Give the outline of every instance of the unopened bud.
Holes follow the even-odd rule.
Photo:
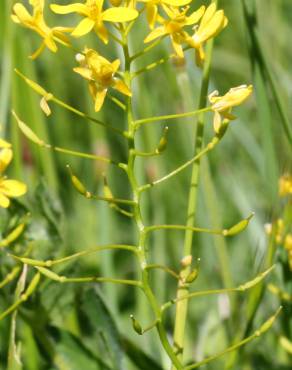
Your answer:
[[[185,281],[187,283],[191,283],[197,279],[199,271],[198,272],[198,268],[197,270],[196,268],[192,270],[186,278]]]
[[[188,256],[183,257],[181,261],[180,262],[182,267],[185,268],[191,265],[192,261],[192,256],[190,255],[186,255]]]
[[[168,131],[168,127],[166,126],[164,129],[163,135],[162,136],[159,142],[157,149],[157,153],[161,153],[166,149],[168,141],[167,138]]]

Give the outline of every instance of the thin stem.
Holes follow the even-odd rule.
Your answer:
[[[215,360],[220,357],[223,356],[228,353],[235,350],[244,345],[259,337],[263,334],[270,329],[279,313],[281,312],[282,307],[280,307],[273,316],[272,316],[262,324],[262,326],[251,335],[248,337],[233,345],[222,351],[203,360],[192,365],[187,366],[183,369],[186,370],[190,370],[201,367],[202,366],[210,362]]]
[[[86,277],[75,277],[69,278],[65,276],[61,275],[59,275],[56,273],[44,267],[36,266],[34,266],[41,274],[54,281],[56,281],[60,283],[74,283],[95,282],[106,282],[116,284],[122,284],[127,285],[136,286],[140,288],[142,287],[141,281],[135,280],[117,279],[113,278],[101,277],[94,276]]]
[[[202,156],[212,149],[221,139],[215,137],[211,147],[209,143],[203,150],[204,122],[204,114],[200,114],[198,119],[196,128],[195,151],[194,158],[159,182],[163,181],[167,179],[185,168],[189,165],[193,163],[189,194],[186,226],[190,228],[194,226],[196,215],[200,166],[200,160]],[[186,322],[188,305],[188,300],[181,300],[176,306],[174,337],[174,342],[175,348],[178,353],[178,357],[181,361],[183,358]],[[207,44],[206,59],[204,65],[201,87],[199,103],[198,109],[204,111],[207,104],[207,96],[209,81],[211,62],[213,47],[213,38]],[[189,274],[191,270],[191,266],[187,266],[181,271],[182,279],[178,284],[177,291],[177,299],[189,292],[189,284],[185,285],[183,281]],[[183,253],[183,258],[192,254],[193,233],[191,229],[186,229]],[[217,6],[217,0],[213,1]],[[176,368],[172,367],[173,370]]]
[[[113,96],[109,93],[107,93],[107,96],[120,108],[124,111],[126,110],[126,107],[124,103],[123,103],[117,98]]]
[[[52,94],[48,92],[35,82],[29,79],[19,71],[16,68],[15,71],[33,90],[38,94],[44,97],[49,97],[48,101],[52,101],[58,105],[68,110],[77,115],[97,124],[106,128],[122,136],[126,137],[126,133],[123,131],[115,127],[109,125],[77,109],[57,98]]]
[[[150,226],[145,228],[145,232],[148,233],[152,231],[160,230],[164,229],[177,230],[188,230],[194,232],[208,233],[211,234],[224,235],[224,230],[215,230],[203,228],[194,227],[183,225],[172,225],[166,224],[164,225],[156,225]]]
[[[161,38],[160,38],[155,41],[146,47],[141,51],[137,53],[130,57],[130,62],[131,62],[140,57],[144,55],[148,52],[153,48],[158,45],[159,45],[163,37]]]
[[[117,162],[114,161],[109,158],[104,157],[95,155],[93,154],[81,152],[69,149],[59,147],[48,145],[44,146],[48,149],[51,149],[57,152],[58,152],[84,158],[89,159],[102,161],[108,163],[121,167],[121,163]]]
[[[203,108],[189,112],[180,113],[176,114],[165,115],[153,117],[146,118],[137,120],[134,123],[138,129],[141,125],[159,121],[166,120],[170,120],[188,117],[194,116],[211,111],[213,109],[210,107],[205,107],[207,108]]]
[[[192,298],[203,296],[218,294],[223,294],[235,292],[243,292],[247,290],[252,288],[258,284],[274,269],[275,265],[274,265],[269,268],[255,277],[255,278],[247,282],[242,284],[237,287],[232,288],[214,289],[212,290],[198,291],[190,293],[187,293],[169,301],[162,305],[161,310],[161,312],[163,312],[168,308],[175,304],[179,303],[177,302],[188,300]]]
[[[155,264],[150,264],[145,267],[145,269],[151,270],[149,269],[160,269],[164,271],[169,274],[176,279],[178,279],[180,278],[179,274],[174,271],[166,266],[165,265]]]
[[[125,137],[125,132],[119,129],[101,121],[77,109],[62,101],[54,96],[51,99],[51,101],[55,102],[55,103],[64,108],[79,116],[84,118],[90,121],[106,128],[120,135]]]
[[[168,340],[166,332],[160,320],[161,314],[159,305],[150,286],[149,279],[149,272],[145,267],[147,264],[146,237],[145,228],[142,217],[140,206],[140,199],[141,195],[139,189],[134,169],[136,156],[135,153],[135,133],[137,128],[133,119],[132,106],[132,98],[128,96],[127,107],[127,114],[128,130],[127,134],[128,140],[128,161],[126,170],[133,195],[133,199],[136,204],[133,208],[133,218],[136,225],[138,236],[138,244],[137,248],[139,252],[139,258],[142,275],[142,288],[155,316],[157,322],[156,326],[161,343],[164,349],[168,355],[171,361],[176,367],[179,370],[183,370],[183,366],[176,356]],[[121,28],[121,33],[123,34],[124,44],[123,50],[125,59],[125,71],[124,75],[125,83],[131,88],[131,63],[133,59],[130,58],[127,41],[127,36]]]
[[[34,266],[45,267],[51,267],[51,266],[70,261],[74,259],[89,255],[98,252],[105,250],[125,250],[131,252],[132,252],[136,255],[138,254],[137,249],[135,246],[127,245],[121,245],[109,244],[111,245],[100,246],[88,249],[88,250],[83,251],[72,254],[72,255],[61,258],[54,260],[46,260],[46,261],[30,259],[30,258],[16,256],[10,254],[11,257],[16,259],[22,262],[23,263]]]
[[[213,137],[213,138],[206,146],[203,150],[199,151],[194,157],[168,174],[159,179],[145,185],[141,186],[139,190],[142,192],[169,179],[185,169],[189,166],[194,163],[197,163],[203,155],[207,154],[209,151],[213,150],[215,146],[219,143],[223,136],[219,136],[217,135]]]

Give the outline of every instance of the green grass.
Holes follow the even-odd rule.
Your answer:
[[[254,95],[244,106],[236,109],[237,120],[233,122],[225,138],[202,163],[196,224],[205,227],[228,227],[255,210],[255,216],[248,229],[238,236],[227,239],[194,233],[193,248],[194,257],[201,259],[199,277],[194,286],[196,290],[235,286],[251,279],[267,265],[268,246],[263,225],[279,217],[283,205],[277,196],[278,176],[292,170],[291,153],[291,70],[292,53],[290,43],[292,5],[289,0],[229,1],[220,2],[229,19],[229,25],[215,40],[209,91],[217,89],[223,94],[232,86],[253,83]],[[30,188],[27,196],[15,204],[9,214],[13,218],[9,225],[7,213],[0,212],[2,236],[28,207],[31,213],[31,221],[27,234],[35,258],[44,259],[60,257],[101,244],[113,243],[132,243],[134,239],[132,222],[103,203],[85,199],[73,189],[66,165],[70,165],[91,191],[101,193],[103,185],[102,173],[105,172],[113,192],[119,198],[129,198],[130,190],[123,172],[113,167],[105,167],[100,163],[47,151],[27,141],[20,132],[11,114],[11,108],[44,140],[58,146],[86,152],[107,153],[115,160],[125,160],[127,153],[126,143],[118,136],[65,110],[51,102],[52,115],[47,119],[39,107],[39,97],[13,72],[14,67],[67,103],[120,129],[125,129],[125,119],[121,119],[121,111],[108,99],[102,113],[96,114],[85,83],[72,69],[76,64],[73,51],[61,47],[56,56],[47,51],[35,63],[27,58],[37,47],[39,40],[31,32],[13,24],[9,17],[12,1],[7,0],[0,3],[0,55],[1,59],[0,108],[1,135],[6,137],[13,143],[14,159],[10,174],[26,182]],[[168,368],[168,362],[155,334],[149,332],[140,338],[132,329],[129,315],[134,313],[144,327],[153,319],[143,297],[132,288],[106,285],[61,285],[43,280],[40,290],[18,311],[16,337],[22,344],[23,369],[108,369],[145,369]],[[216,297],[200,298],[190,303],[187,333],[186,358],[199,360],[207,355],[221,350],[246,334],[251,334],[280,304],[271,293],[255,288],[248,294],[236,294],[231,297],[233,313],[226,321],[222,319]],[[176,67],[170,62],[137,78],[134,87],[135,117],[170,114],[195,109],[198,105],[201,72],[194,64],[194,52],[188,51],[186,67]],[[291,341],[291,303],[288,303],[273,330],[238,352],[218,360],[205,368],[214,369],[277,370],[291,368],[291,357],[279,345],[279,336],[284,333]],[[189,169],[143,195],[143,214],[148,223],[185,224],[191,170]],[[156,158],[139,160],[139,178],[142,183],[162,176],[191,157],[193,152],[193,119],[182,119],[169,126],[168,147],[164,154]],[[58,269],[59,274],[80,276],[95,275],[135,278],[136,266],[131,256],[122,251],[110,251],[83,258]],[[149,246],[155,263],[164,263],[178,271],[184,243],[184,232],[163,230],[153,234]],[[161,302],[175,296],[176,283],[161,272],[154,272],[151,283]],[[151,150],[157,145],[165,123],[157,123],[143,127],[138,142],[142,150]],[[8,336],[11,331],[11,317],[0,322],[0,369],[7,369]],[[270,279],[291,293],[291,273],[283,279],[284,264],[280,263]],[[0,312],[12,303],[15,286],[15,281],[0,291]],[[86,38],[86,44],[97,48],[113,59],[121,51],[102,45],[93,35]],[[138,67],[167,55],[169,43],[164,41],[161,47],[155,48]],[[134,28],[132,48],[141,48],[140,41],[148,31],[146,25]],[[13,264],[1,250],[0,282]],[[207,114],[205,141],[212,136],[212,115]],[[256,29],[243,11],[243,2],[257,20]],[[173,308],[168,315],[168,331],[172,335],[174,314]],[[17,243],[11,250],[15,255],[23,253],[23,243]],[[77,42],[79,50],[84,43],[84,39]],[[282,255],[276,252],[277,261],[282,261]],[[69,16],[68,25],[77,21]],[[256,294],[262,294],[259,306]],[[196,6],[206,1],[196,1]]]

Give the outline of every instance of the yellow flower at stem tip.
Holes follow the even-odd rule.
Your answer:
[[[158,6],[161,5],[171,6],[175,7],[184,6],[190,3],[193,0],[138,0],[141,2],[146,3],[146,16],[150,29],[153,29],[158,18]]]
[[[24,5],[20,3],[16,3],[13,7],[13,13],[11,16],[12,20],[16,23],[21,24],[25,27],[30,29],[34,31],[40,35],[44,39],[41,45],[31,57],[33,59],[37,58],[42,52],[46,47],[53,52],[57,51],[56,41],[68,46],[70,44],[68,38],[62,33],[67,32],[72,30],[64,27],[56,27],[52,28],[48,27],[44,19],[44,15],[43,15],[45,0],[30,0],[29,2],[33,9],[33,14],[31,15],[24,6]]]
[[[13,155],[12,151],[8,146],[3,148],[0,153],[0,207],[7,208],[10,204],[10,197],[17,197],[22,195],[26,193],[27,189],[25,184],[16,180],[10,180],[1,174],[6,170],[12,159]],[[0,139],[2,143],[3,142],[8,143],[1,139]]]
[[[84,4],[80,3],[76,3],[67,5],[61,5],[53,4],[50,6],[53,11],[58,14],[63,14],[76,13],[84,17],[85,17],[76,27],[71,34],[76,37],[80,37],[85,35],[94,29],[96,33],[104,43],[108,43],[108,34],[107,30],[104,25],[104,21],[116,23],[131,21],[138,17],[139,14],[136,9],[124,7],[116,7],[103,10],[104,0],[86,0]]]
[[[112,88],[117,90],[123,94],[131,97],[131,93],[128,87],[121,79],[114,77],[114,76],[120,66],[120,62],[117,58],[114,62],[110,62],[106,59],[100,55],[93,49],[85,49],[83,54],[77,54],[76,59],[80,63],[80,67],[77,67],[73,69],[76,73],[78,73],[87,80],[89,81],[89,90],[95,102],[95,111],[99,112],[104,102],[104,101],[108,88],[112,87]]]
[[[176,53],[179,58],[183,58],[184,56],[182,44],[186,42],[188,43],[191,42],[191,37],[184,29],[185,26],[193,25],[198,22],[204,13],[205,9],[205,6],[201,6],[197,11],[195,11],[188,16],[187,13],[189,9],[188,5],[184,9],[180,10],[178,8],[172,7],[171,8],[163,4],[163,8],[169,18],[166,20],[159,16],[158,21],[163,25],[156,28],[145,38],[144,43],[148,43],[160,37],[167,35],[169,35],[174,49]]]
[[[246,85],[242,85],[231,89],[223,96],[219,96],[218,90],[213,92],[208,96],[211,105],[211,109],[215,112],[214,117],[213,124],[215,132],[218,133],[220,127],[223,119],[228,121],[236,119],[236,116],[231,114],[231,109],[234,107],[239,105],[245,101],[251,94],[253,90],[252,84],[248,86]]]
[[[206,10],[202,18],[201,17],[200,25],[193,28],[195,32],[192,38],[192,43],[189,44],[196,49],[196,59],[197,65],[201,66],[205,58],[205,54],[203,48],[203,43],[216,36],[223,29],[227,26],[228,20],[225,15],[223,10],[216,10],[217,8],[215,3],[212,3]]]

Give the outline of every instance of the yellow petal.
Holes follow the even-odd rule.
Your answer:
[[[77,26],[72,33],[72,36],[79,37],[83,36],[88,33],[92,30],[95,24],[95,21],[89,18],[84,18]]]
[[[1,150],[0,155],[0,173],[4,172],[7,167],[10,163],[12,159],[13,155],[13,154],[12,150],[8,148],[5,148]]]
[[[23,5],[19,3],[17,3],[13,6],[13,10],[15,14],[18,18],[21,23],[25,23],[30,22],[33,20],[32,16],[31,16]]]
[[[220,113],[217,111],[215,111],[214,116],[213,123],[213,127],[216,134],[219,132],[221,126],[222,120]]]
[[[144,39],[144,43],[148,43],[156,39],[157,38],[164,36],[166,33],[165,28],[164,26],[160,26],[155,29]]]
[[[200,25],[200,26],[204,27],[206,23],[208,23],[215,13],[217,7],[215,3],[213,1],[207,8],[201,20]]]
[[[247,85],[243,85],[233,88],[231,88],[225,95],[221,97],[217,97],[216,102],[212,105],[212,109],[220,111],[225,111],[228,109],[239,105],[248,98],[251,94],[253,89],[252,85],[246,86]]]
[[[197,23],[200,19],[204,13],[205,9],[205,6],[201,6],[198,10],[194,12],[189,16],[187,17],[185,25],[191,25]]]
[[[111,63],[113,71],[114,74],[119,68],[120,64],[120,60],[118,59],[115,60],[115,61]]]
[[[184,6],[190,3],[193,0],[163,0],[163,4],[164,2],[165,4],[178,7],[179,6]]]
[[[149,25],[150,29],[153,29],[157,18],[158,9],[156,4],[148,3],[147,3],[146,7],[146,11],[147,21]]]
[[[107,89],[98,89],[95,98],[95,111],[98,112],[99,112],[104,102],[105,97],[107,92]]]
[[[10,148],[11,146],[11,144],[3,139],[0,138],[0,148]]]
[[[26,193],[27,192],[27,188],[26,184],[16,180],[3,180],[0,184],[0,192],[5,195],[11,197],[17,197],[22,195]]]
[[[89,68],[75,67],[77,68],[73,68],[73,71],[79,74],[83,77],[88,80],[92,80],[92,74],[91,70],[87,69]]]
[[[44,42],[47,47],[53,52],[57,52],[57,46],[54,40],[53,39],[52,35],[48,35],[48,36],[44,38]]]
[[[133,20],[138,17],[139,13],[134,9],[122,7],[118,7],[120,8],[110,8],[106,10],[102,13],[102,20],[112,22],[125,22]]]
[[[88,8],[85,4],[78,3],[74,3],[76,4],[64,5],[51,4],[50,7],[53,12],[59,14],[67,14],[76,12],[77,13],[81,15],[87,16],[89,15]]]
[[[199,37],[200,42],[202,42],[206,41],[212,37],[215,37],[222,29],[224,24],[225,18],[223,10],[218,10],[208,23],[206,23],[203,28],[200,26],[197,33],[196,32],[198,39]]]
[[[108,43],[108,34],[107,30],[103,24],[104,23],[102,23],[97,26],[96,24],[94,28],[94,29],[99,38],[106,44]]]
[[[9,197],[8,199],[5,195],[4,196],[1,192],[0,194],[0,207],[7,208],[9,207],[10,203]]]
[[[46,46],[45,42],[42,42],[42,43],[38,49],[31,55],[28,57],[33,60],[34,60],[38,58],[44,50]]]
[[[176,53],[179,58],[184,58],[184,55],[182,46],[178,41],[176,36],[175,35],[171,35],[171,41],[173,46]]]
[[[113,88],[117,90],[123,94],[129,96],[131,96],[132,95],[130,90],[126,84],[121,80],[117,79],[114,80]]]

